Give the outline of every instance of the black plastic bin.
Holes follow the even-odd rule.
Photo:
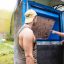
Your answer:
[[[64,60],[63,62],[64,58],[64,46],[62,45],[37,45],[37,60],[38,64],[64,64]]]

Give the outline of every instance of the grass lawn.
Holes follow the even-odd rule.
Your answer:
[[[11,46],[4,45],[6,44],[13,45],[13,42],[11,41],[7,41],[3,43],[0,43],[0,64],[13,64],[13,57],[14,55],[13,48],[9,47]]]

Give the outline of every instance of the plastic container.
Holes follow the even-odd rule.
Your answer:
[[[42,45],[38,43],[37,46],[37,60],[38,64],[64,64],[64,60],[63,62],[64,58],[64,46],[61,44],[53,44],[49,45],[51,44],[44,45],[46,44],[42,44]]]

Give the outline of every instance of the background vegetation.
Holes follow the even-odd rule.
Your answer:
[[[0,41],[0,64],[13,64],[14,53],[13,50],[13,41],[5,41],[7,42],[3,42],[1,43]]]

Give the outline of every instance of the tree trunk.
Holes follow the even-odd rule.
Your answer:
[[[19,6],[18,4],[15,14],[14,12],[14,38],[16,41],[16,35],[22,24],[22,10],[21,12],[22,8],[21,4],[22,5],[22,2]]]

